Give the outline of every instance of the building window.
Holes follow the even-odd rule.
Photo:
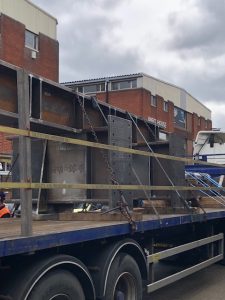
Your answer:
[[[168,134],[164,132],[159,131],[159,140],[164,140],[164,141],[168,140]]]
[[[111,86],[111,90],[119,90],[119,82],[112,82]]]
[[[94,93],[98,90],[97,89],[96,85],[86,85],[88,86],[84,86],[83,89],[83,93]]]
[[[120,81],[116,82],[112,82],[111,86],[111,90],[117,90],[128,89],[137,88],[137,79],[133,79],[135,80]]]
[[[82,93],[83,93],[83,86],[78,86],[77,88],[77,92]]]
[[[163,110],[166,112],[168,112],[168,102],[166,101],[164,101],[163,106]]]
[[[133,80],[131,82],[131,88],[137,88],[137,79]]]
[[[201,118],[199,116],[198,121],[198,126],[201,126]]]
[[[0,175],[9,175],[11,169],[11,165],[8,163],[4,162],[0,162]]]
[[[151,105],[156,107],[157,105],[157,101],[156,96],[151,95]]]
[[[80,93],[88,94],[88,93],[92,94],[97,92],[101,92],[105,91],[105,83],[100,83],[102,84],[95,84],[80,86],[77,87],[77,91]]]
[[[105,91],[106,87],[106,86],[105,82],[97,85],[97,90],[100,91]]]
[[[186,112],[183,110],[177,107],[174,107],[174,119],[175,125],[179,127],[186,128]]]
[[[37,35],[30,31],[26,30],[25,31],[25,46],[31,48],[35,50],[38,50],[38,35]]]

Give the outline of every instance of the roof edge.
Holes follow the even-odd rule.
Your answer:
[[[129,78],[136,77],[144,77],[144,76],[160,82],[168,85],[172,87],[177,88],[180,90],[181,90],[191,97],[197,102],[205,108],[210,113],[212,113],[211,109],[210,109],[206,106],[199,100],[194,97],[188,92],[183,88],[179,86],[168,82],[155,77],[147,74],[143,72],[140,72],[136,73],[124,75],[111,76],[95,78],[84,80],[79,80],[68,82],[62,82],[61,84],[67,85],[74,84],[83,84],[93,82],[97,82],[105,80],[111,80],[115,79],[116,80]]]
[[[55,20],[57,25],[58,25],[58,21],[57,18],[50,14],[40,7],[32,2],[31,0],[25,0],[25,2],[29,3],[29,4],[38,9],[43,13],[48,16]]]
[[[191,97],[205,108],[210,112],[212,112],[211,109],[210,109],[204,105],[201,101],[197,99],[188,92],[184,88],[174,84],[168,82],[157,78],[152,76],[145,73],[139,73],[142,74],[142,75],[155,80],[159,81],[163,83],[179,89],[183,91]]]

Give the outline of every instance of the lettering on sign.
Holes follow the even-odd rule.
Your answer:
[[[148,117],[148,121],[149,121],[155,124],[160,127],[164,128],[164,130],[167,126],[167,123],[163,121],[159,120],[154,119],[156,118]]]

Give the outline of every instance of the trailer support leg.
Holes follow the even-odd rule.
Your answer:
[[[30,114],[29,91],[29,79],[28,74],[22,70],[18,70],[17,75],[18,102],[19,126],[20,129],[30,130]],[[19,155],[20,177],[20,182],[31,182],[32,175],[31,172],[31,144],[30,137],[20,136],[19,139],[19,149],[20,157]],[[20,189],[21,205],[21,235],[26,236],[32,235],[32,189]]]

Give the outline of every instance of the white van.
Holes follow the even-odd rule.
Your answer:
[[[216,130],[212,130],[210,131],[199,131],[196,137],[194,144],[193,154],[194,158],[198,160],[198,159],[206,161],[212,163],[221,164],[225,164],[225,133],[224,131]]]

